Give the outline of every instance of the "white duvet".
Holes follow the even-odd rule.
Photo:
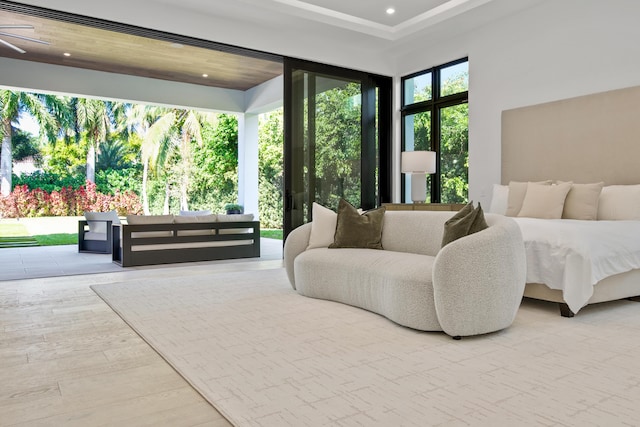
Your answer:
[[[558,220],[523,218],[514,218],[520,227],[525,243],[527,262],[527,283],[542,283],[552,289],[561,290],[565,301],[573,312],[577,313],[587,302],[593,293],[593,286],[599,281],[609,276],[640,268],[640,221],[600,221]]]

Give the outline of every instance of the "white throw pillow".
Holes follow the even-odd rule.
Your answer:
[[[562,216],[563,219],[592,220],[597,220],[599,198],[604,184],[604,182],[589,184],[573,184],[564,202],[564,208]]]
[[[526,193],[518,217],[525,217],[547,219],[561,219],[565,200],[572,186],[572,182],[567,182],[555,185],[550,185],[528,182]]]
[[[509,187],[508,198],[508,204],[505,216],[517,217],[522,207],[523,202],[527,191],[528,182],[524,182],[510,181],[508,187]],[[546,180],[548,181],[535,182],[534,184],[551,185],[551,180]]]
[[[600,220],[640,220],[640,185],[611,185],[603,188],[600,194],[597,219]]]
[[[309,243],[306,249],[321,248],[326,248],[334,242],[335,233],[337,222],[337,213],[329,209],[314,202],[312,206],[312,222]]]
[[[493,213],[503,215],[505,215],[508,207],[509,186],[507,185],[494,184],[493,187],[492,197],[490,206],[489,213]]]

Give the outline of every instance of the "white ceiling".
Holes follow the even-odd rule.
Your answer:
[[[341,28],[388,40],[397,40],[421,30],[464,14],[480,6],[497,1],[495,0],[304,0],[243,0],[227,1],[221,4],[207,0],[181,0],[179,6],[207,13],[236,15],[241,20],[243,14],[247,16],[259,10],[270,12],[262,17],[267,21],[272,12],[284,16],[301,18],[323,24]],[[390,6],[396,10],[391,16],[385,12]],[[510,0],[511,3],[527,4],[521,0]],[[168,0],[158,0],[167,3],[175,3]]]

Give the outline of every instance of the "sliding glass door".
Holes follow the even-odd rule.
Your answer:
[[[285,214],[285,235],[298,226],[311,220],[311,206],[314,201],[324,206],[335,209],[341,197],[355,206],[370,209],[390,199],[390,79],[323,65],[293,60],[285,60]]]

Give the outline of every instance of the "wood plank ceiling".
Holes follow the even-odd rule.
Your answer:
[[[257,52],[237,53],[227,47],[227,51],[191,45],[196,44],[207,45],[207,42],[161,33],[150,32],[157,38],[124,33],[45,17],[0,10],[0,25],[32,25],[33,29],[0,29],[4,32],[46,41],[48,45],[2,35],[0,37],[26,51],[22,53],[0,43],[0,56],[24,60],[131,75],[230,89],[246,90],[282,74],[283,70],[282,60],[276,56]]]

